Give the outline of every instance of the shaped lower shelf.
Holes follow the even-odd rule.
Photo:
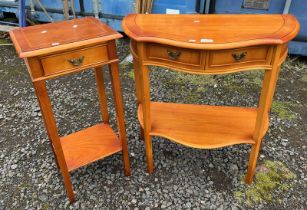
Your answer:
[[[122,150],[121,142],[116,135],[113,130],[109,125],[101,123],[77,132],[71,134],[60,138],[61,143],[69,172],[70,171],[86,165],[95,161],[111,155],[118,152]]]
[[[239,107],[217,106],[184,104],[153,102],[150,103],[151,117],[151,130],[150,135],[163,137],[186,146],[197,148],[217,148],[237,144],[247,143],[248,144],[254,144],[253,135],[256,120],[257,110],[256,108],[245,108]],[[143,125],[142,106],[140,105],[138,109],[138,116],[141,126],[144,127]],[[263,137],[268,128],[268,119],[266,119],[264,132],[262,133]]]

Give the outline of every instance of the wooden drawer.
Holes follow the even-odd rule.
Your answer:
[[[46,56],[41,58],[41,62],[43,67],[44,72],[44,76],[46,76],[62,72],[69,71],[80,68],[84,68],[108,61],[107,45],[100,45],[98,46],[90,47],[83,49],[76,50],[62,53]]]
[[[253,65],[264,66],[269,65],[271,64],[272,54],[273,49],[269,46],[254,46],[256,47],[241,48],[228,50],[224,50],[208,51],[207,62],[205,63],[207,63],[206,67],[209,69],[213,69],[218,68],[223,69],[223,67],[229,68],[229,66],[231,66],[235,68],[238,67],[242,66],[243,67],[247,65],[249,66]]]
[[[152,61],[164,62],[171,65],[174,64],[179,65],[177,64],[181,64],[184,66],[194,66],[198,67],[201,66],[201,51],[199,50],[194,50],[175,47],[166,45],[152,44],[148,44],[146,51],[146,58]]]

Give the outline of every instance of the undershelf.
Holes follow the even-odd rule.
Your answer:
[[[256,108],[248,108],[238,107],[220,106],[198,105],[154,102],[150,102],[151,118],[151,130],[150,135],[163,137],[186,146],[197,148],[217,148],[237,144],[241,144],[245,143],[250,144],[254,144],[253,135],[256,120],[257,110]],[[141,126],[143,127],[142,105],[139,105],[138,112],[138,116]],[[265,120],[265,128],[262,137],[266,133],[268,126],[268,119]]]
[[[111,155],[122,150],[121,142],[116,135],[111,127],[107,124],[101,123],[85,129],[71,134],[60,138],[61,143],[69,172],[70,171],[98,160]]]

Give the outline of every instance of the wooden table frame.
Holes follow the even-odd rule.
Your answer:
[[[74,195],[70,178],[69,171],[66,163],[57,128],[46,86],[46,79],[42,79],[44,80],[33,81],[34,86],[36,95],[39,103],[46,128],[55,157],[57,165],[60,170],[63,177],[66,188],[70,201],[73,202],[74,200]],[[126,135],[124,120],[124,113],[121,92],[119,76],[118,61],[115,61],[108,64],[111,77],[112,88],[115,102],[115,105],[119,135],[121,142],[123,157],[125,173],[126,176],[130,176],[130,167]],[[102,117],[104,124],[109,124],[109,118],[107,106],[107,100],[104,85],[104,81],[102,68],[98,65],[95,69],[95,74],[100,104],[100,106],[102,113]],[[111,41],[108,45],[112,57],[116,57],[115,41]]]
[[[152,136],[159,136],[190,147],[202,149],[210,149],[239,144],[252,144],[245,183],[252,183],[259,152],[263,138],[269,126],[269,114],[280,68],[287,55],[288,49],[287,42],[293,38],[299,29],[299,25],[293,16],[266,16],[277,22],[271,25],[284,23],[288,26],[279,30],[284,33],[280,35],[274,32],[275,29],[271,26],[275,37],[270,40],[266,40],[266,35],[262,38],[261,32],[257,31],[250,35],[250,39],[231,42],[232,27],[237,27],[230,21],[235,21],[239,24],[245,25],[250,19],[267,18],[264,16],[240,16],[198,15],[174,16],[152,15],[128,15],[123,22],[124,31],[131,39],[130,50],[134,59],[134,68],[138,109],[138,116],[141,127],[141,134],[145,142],[147,165],[148,172],[153,174]],[[265,69],[264,76],[258,108],[251,108],[164,103],[150,101],[150,93],[149,66],[159,66],[169,68],[173,70],[194,74],[224,74],[250,70]],[[200,32],[192,29],[194,21],[195,25],[200,22],[210,22],[208,28],[199,28],[205,33],[211,34],[213,39],[204,44],[196,39],[190,40],[189,37],[197,36],[201,36]],[[214,22],[230,24],[226,42],[224,38],[223,31],[217,32]],[[181,25],[188,34],[173,29]],[[221,121],[215,120],[216,116]],[[202,117],[204,121],[198,120]]]
[[[42,25],[13,30],[10,34],[16,49],[20,57],[24,59],[32,80],[50,142],[55,158],[57,166],[63,177],[66,189],[70,202],[74,202],[75,198],[70,177],[70,172],[81,167],[118,152],[122,151],[123,158],[124,172],[126,176],[130,176],[130,166],[124,118],[124,110],[120,82],[118,63],[118,59],[115,40],[122,37],[122,36],[95,18],[89,17],[84,18]],[[103,123],[100,123],[63,137],[59,136],[57,127],[46,85],[46,80],[69,74],[91,69],[94,68],[102,119]],[[108,64],[110,75],[115,107],[118,131],[118,137],[109,124],[109,117],[102,66]],[[37,36],[44,41],[37,43],[35,39],[31,42],[31,36]],[[52,30],[55,30],[58,36],[53,36]],[[67,43],[60,44],[63,38]],[[50,47],[53,43],[57,43],[55,47]],[[58,27],[64,31],[57,31]],[[60,40],[53,40],[58,37]],[[61,37],[58,33],[63,33]]]
[[[273,57],[278,59],[273,59],[274,61],[271,69],[265,71],[260,99],[258,108],[257,115],[255,130],[253,136],[256,143],[252,144],[252,149],[250,154],[249,165],[246,179],[246,183],[250,183],[252,182],[256,164],[258,157],[259,152],[263,137],[267,129],[267,124],[266,126],[268,115],[270,110],[281,63],[280,57],[281,53],[281,45],[275,48]],[[153,168],[152,145],[151,134],[150,99],[150,91],[149,70],[148,66],[157,64],[146,63],[146,64],[142,61],[143,53],[146,49],[146,45],[142,43],[137,43],[137,54],[132,47],[130,52],[133,52],[134,58],[134,68],[136,87],[136,92],[138,104],[142,107],[143,123],[143,127],[141,127],[141,134],[145,141],[146,153],[146,157],[148,166],[148,172],[153,174]],[[251,70],[258,69],[254,66],[250,69],[246,66],[244,70]],[[284,60],[287,53],[282,56]],[[159,66],[163,66],[163,64],[159,64]],[[168,65],[163,67],[169,67]]]

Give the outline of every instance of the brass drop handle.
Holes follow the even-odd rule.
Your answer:
[[[80,56],[82,57],[72,59],[68,59],[68,62],[72,64],[74,66],[79,66],[83,63],[84,57],[85,56]]]
[[[247,52],[242,52],[240,53],[236,53],[232,54],[232,56],[236,62],[239,62],[245,59],[247,54]]]
[[[179,51],[175,51],[168,49],[167,48],[167,53],[169,58],[172,60],[177,60],[181,54],[181,52]]]

